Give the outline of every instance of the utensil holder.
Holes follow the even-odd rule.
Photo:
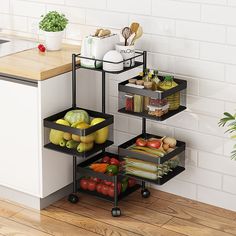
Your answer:
[[[124,62],[124,67],[130,67],[134,66],[135,62],[135,59],[131,59],[130,58],[136,57],[135,56],[135,46],[133,45],[126,46],[122,43],[118,44],[116,44],[116,50],[120,53],[121,53],[122,56],[124,60],[125,60],[130,59],[129,60]]]

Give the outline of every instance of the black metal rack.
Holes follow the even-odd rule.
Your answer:
[[[142,66],[144,72],[147,66],[147,51],[136,51],[135,57],[119,62],[111,62],[92,58],[84,57],[79,54],[72,54],[72,106],[71,108],[44,119],[44,125],[45,127],[62,131],[82,136],[88,135],[96,131],[114,123],[114,119],[112,115],[105,114],[106,109],[105,102],[106,73],[119,74],[125,72],[134,68]],[[107,153],[106,148],[112,145],[112,141],[108,140],[102,145],[95,144],[93,150],[82,153],[79,153],[75,150],[68,149],[49,143],[45,144],[44,147],[46,148],[73,156],[73,192],[69,195],[68,200],[73,203],[78,203],[77,191],[85,192],[113,202],[114,206],[112,209],[112,216],[120,216],[121,212],[118,206],[118,201],[141,187],[141,191],[142,197],[146,198],[150,196],[150,192],[145,186],[145,182],[152,182],[156,184],[163,184],[183,171],[185,167],[179,167],[166,176],[162,179],[157,181],[152,181],[142,178],[131,176],[130,177],[138,180],[141,184],[137,184],[123,193],[118,194],[118,181],[123,178],[125,174],[121,172],[117,175],[111,176],[97,172],[95,172],[87,167],[92,163],[98,160]],[[80,68],[102,72],[102,113],[81,108],[87,111],[90,116],[95,117],[101,117],[105,119],[104,121],[87,129],[79,129],[66,126],[55,123],[55,120],[62,118],[69,110],[76,109],[82,109],[77,107],[76,100],[76,71]],[[149,137],[150,135],[146,133],[146,118],[152,119],[152,117],[144,113],[138,114],[131,114],[142,117],[142,133],[141,135],[119,146],[119,157],[132,154],[136,158],[153,162],[162,163],[185,150],[185,143],[178,141],[177,144],[177,149],[166,155],[161,159],[155,159],[155,161],[150,157],[132,153],[128,148],[134,141],[138,137]],[[84,190],[78,187],[77,183],[81,175],[96,177],[110,181],[114,183],[114,198],[108,197],[93,191]],[[122,71],[116,71],[112,72],[103,70],[103,68],[96,68],[98,62],[105,62],[113,64],[123,63],[130,60],[130,66],[133,59],[141,59],[135,62],[133,66],[124,68]],[[159,93],[155,93],[155,96],[162,98],[186,88],[186,81],[178,81],[180,86],[178,88],[174,88],[170,91]],[[131,91],[138,94],[142,93],[146,93],[146,91],[136,91],[135,88],[129,88],[124,85],[128,82],[126,81],[119,84],[119,90],[125,92],[130,92],[130,89],[134,89]],[[94,68],[88,68],[80,65],[77,61],[77,59],[86,59],[94,61]],[[169,112],[160,120],[164,120],[185,109],[187,107],[181,106],[178,111]],[[77,157],[83,158],[80,164],[77,163]],[[120,109],[119,112],[130,114],[126,111]]]

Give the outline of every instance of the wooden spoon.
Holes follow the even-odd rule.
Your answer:
[[[130,28],[132,31],[132,32],[136,34],[139,27],[140,26],[139,23],[133,22],[130,27]]]
[[[137,32],[130,45],[134,45],[135,41],[140,38],[141,38],[143,34],[143,30],[141,26],[139,26]]]
[[[122,31],[122,36],[124,37],[125,41],[125,46],[127,46],[127,43],[128,39],[132,34],[132,29],[131,31],[130,27],[124,27]]]

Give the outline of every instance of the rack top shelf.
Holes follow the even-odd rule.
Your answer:
[[[93,58],[87,57],[85,57],[80,54],[74,54],[75,59],[85,59],[89,60],[94,61],[94,68],[86,67],[79,64],[76,64],[76,69],[82,68],[85,69],[92,70],[96,71],[109,73],[114,74],[119,74],[135,68],[143,65],[144,63],[144,59],[143,61],[145,51],[135,51],[135,56],[131,58],[127,59],[117,62],[108,61],[100,59]],[[129,67],[123,67],[125,68],[121,71],[106,71],[101,68],[102,67],[97,68],[97,64],[105,62],[113,64],[118,64],[123,63],[129,61],[133,61],[131,60],[135,60],[135,62],[133,66]],[[142,61],[136,61],[136,59],[140,59]]]

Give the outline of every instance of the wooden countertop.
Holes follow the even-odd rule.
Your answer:
[[[42,53],[39,52],[37,48],[24,51],[10,55],[0,58],[0,73],[9,75],[14,76],[21,77],[32,80],[40,81],[71,71],[72,53],[80,53],[80,46],[76,45],[63,45],[62,50]]]

